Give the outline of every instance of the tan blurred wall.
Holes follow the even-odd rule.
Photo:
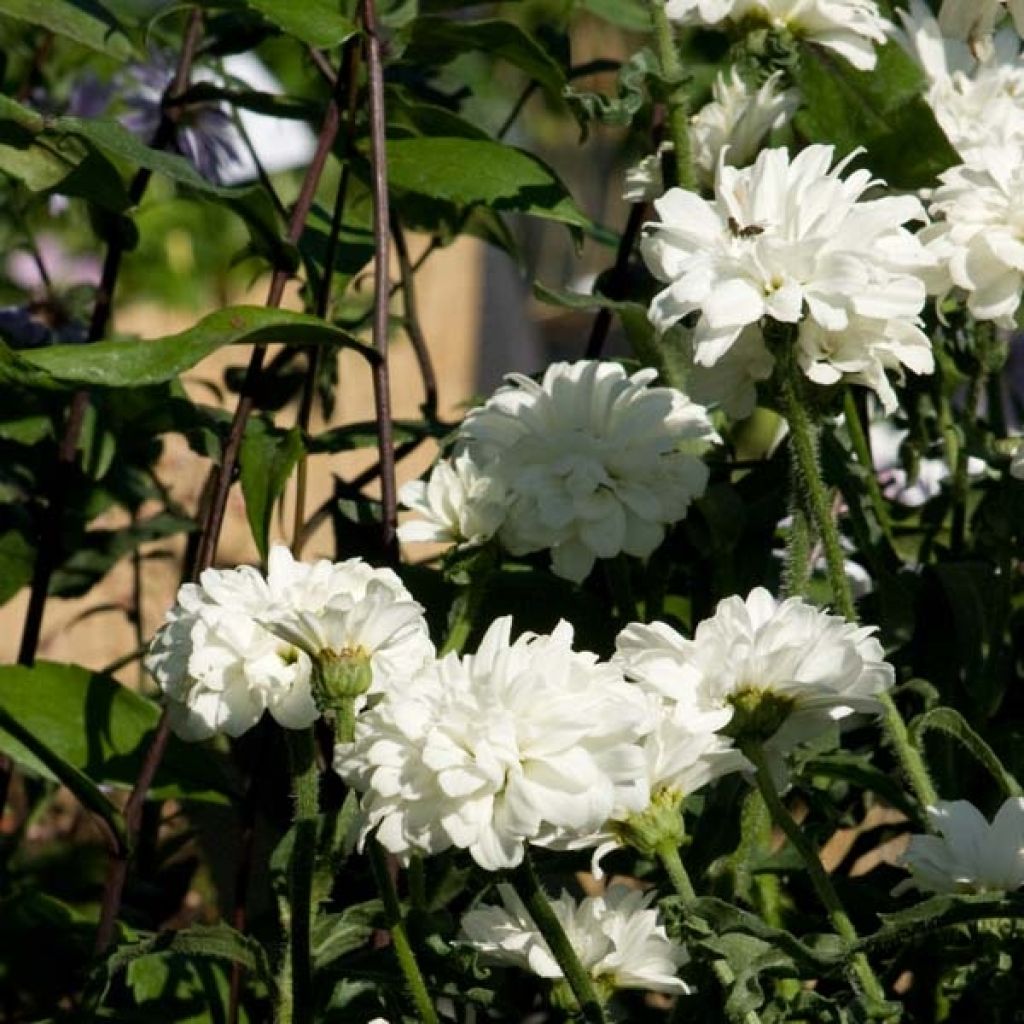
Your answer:
[[[437,373],[441,416],[452,419],[474,391],[482,270],[481,243],[467,237],[432,255],[416,277],[420,316]],[[132,567],[125,559],[88,596],[73,600],[49,600],[38,655],[42,659],[72,662],[99,669],[136,648],[135,631],[127,613],[133,605]],[[182,438],[168,435],[157,471],[175,499],[189,511],[194,511],[210,463],[191,452]],[[369,371],[357,354],[342,353],[337,406],[330,425],[315,416],[312,431],[373,418],[373,395]],[[148,640],[172,601],[180,573],[180,558],[143,560],[143,633]],[[403,334],[392,338],[391,377],[395,418],[417,418],[423,394],[412,348]],[[137,305],[118,312],[116,329],[151,339],[185,329],[198,319],[198,314]],[[314,457],[310,465],[307,510],[316,509],[333,491],[332,474],[350,476],[375,460],[373,451]],[[239,487],[231,492],[217,563],[228,565],[257,561]],[[246,364],[250,349],[232,347],[204,361],[184,378],[190,394],[205,405],[215,402],[213,393],[202,381],[220,381],[226,367]],[[27,589],[0,609],[0,663],[14,661],[27,602]],[[417,476],[432,462],[436,449],[426,445],[399,465],[399,483]],[[271,537],[282,540],[290,535],[294,498],[290,488],[284,499],[285,519],[275,514]],[[306,558],[332,554],[330,527],[323,527],[303,551]],[[295,408],[286,408],[276,416],[279,426],[294,424]],[[232,298],[233,302],[262,302],[263,289]],[[139,679],[137,665],[118,673],[127,681]],[[182,543],[150,545],[180,555]],[[414,260],[427,240],[409,239]],[[106,609],[82,618],[91,608]],[[112,519],[94,525],[118,525]]]

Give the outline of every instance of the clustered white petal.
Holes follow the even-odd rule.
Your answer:
[[[922,890],[940,893],[998,891],[1012,891],[1024,884],[1024,798],[1006,799],[990,824],[974,805],[967,801],[940,801],[926,811],[936,835],[913,835],[901,862],[911,873],[911,878],[897,887],[897,892],[912,886]]]
[[[412,674],[435,655],[421,609],[392,570],[374,568],[357,558],[336,564],[324,559],[311,564],[296,561],[286,547],[275,544],[269,556],[267,577],[248,565],[231,570],[207,569],[197,584],[183,585],[163,627],[156,633],[145,663],[165,694],[176,732],[187,739],[202,739],[221,731],[236,736],[255,725],[265,709],[283,726],[296,729],[308,726],[319,715],[310,686],[316,659],[325,651],[366,655],[372,670],[371,692],[381,692],[391,676]]]
[[[744,166],[756,157],[760,145],[771,131],[780,127],[794,113],[799,101],[797,91],[793,89],[780,90],[781,72],[775,72],[756,90],[751,89],[733,66],[727,76],[720,71],[712,87],[713,100],[700,109],[692,120],[693,158],[698,175],[706,185],[713,184],[717,168],[723,159],[733,166]]]
[[[654,204],[661,221],[648,226],[641,250],[653,275],[668,286],[655,296],[648,313],[653,324],[663,331],[691,314],[699,314],[693,337],[693,359],[698,366],[714,367],[740,340],[757,352],[758,336],[748,329],[767,320],[801,326],[800,361],[810,379],[828,383],[845,376],[875,388],[889,407],[893,397],[884,370],[908,366],[918,372],[931,372],[934,358],[918,319],[927,295],[923,275],[937,260],[903,224],[926,218],[920,202],[912,196],[888,196],[866,201],[862,194],[878,183],[863,169],[842,177],[851,157],[833,167],[833,148],[814,144],[793,157],[783,148],[763,150],[753,165],[740,170],[721,164],[713,202],[681,189],[672,189]],[[734,404],[749,406],[751,380]]]
[[[709,473],[700,457],[717,437],[703,408],[675,389],[652,386],[657,372],[645,369],[628,376],[619,364],[585,360],[551,365],[539,382],[515,373],[484,405],[470,412],[457,434],[456,459],[469,460],[475,468],[464,475],[498,480],[495,490],[479,487],[489,497],[500,490],[505,494],[504,517],[498,532],[501,544],[515,556],[550,549],[554,573],[579,582],[590,573],[596,559],[624,554],[648,557],[662,541],[666,525],[683,519],[692,500],[704,493]],[[430,512],[436,522],[442,513]]]
[[[366,835],[373,830],[385,848],[405,859],[413,852],[436,853],[453,846],[467,850],[480,865],[492,871],[520,864],[526,843],[555,835],[590,834],[598,830],[617,808],[642,809],[648,801],[643,752],[637,741],[652,729],[650,705],[639,689],[624,681],[618,669],[572,647],[573,629],[563,621],[551,635],[525,634],[511,641],[511,618],[501,618],[489,627],[476,654],[460,657],[452,653],[390,691],[357,720],[355,742],[336,747],[335,768],[362,796]]]
[[[728,22],[737,25],[745,22],[761,23],[809,40],[834,51],[860,70],[871,70],[876,64],[875,44],[883,44],[892,25],[881,15],[876,0],[668,0],[665,11],[670,19],[686,24],[701,24],[715,26]]]
[[[691,991],[676,973],[689,959],[684,949],[670,940],[656,910],[649,907],[655,895],[615,884],[602,896],[588,897],[577,903],[566,891],[550,904],[581,964],[601,991],[631,989],[683,994]],[[517,966],[549,980],[563,979],[561,969],[514,889],[504,884],[497,887],[504,907],[482,906],[465,913],[462,923],[462,942],[480,951],[492,963]]]
[[[727,712],[730,728],[746,728],[742,717],[766,697],[773,705],[771,735],[756,737],[777,763],[785,752],[822,732],[829,724],[856,712],[876,713],[882,709],[877,696],[892,686],[895,677],[871,628],[860,627],[794,597],[778,603],[764,588],[755,588],[745,600],[737,596],[720,601],[713,616],[700,622],[691,641],[664,623],[632,624],[618,636],[616,657],[627,677],[664,699],[675,703],[691,719]]]

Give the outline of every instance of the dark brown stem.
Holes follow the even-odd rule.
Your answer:
[[[607,282],[607,291],[610,298],[616,298],[625,284],[631,255],[645,218],[647,207],[645,203],[637,203],[632,205],[625,229],[620,239],[613,268]],[[612,323],[612,310],[603,307],[597,314],[585,351],[585,359],[596,359],[600,357]]]
[[[211,498],[190,576],[194,579],[213,563],[222,526],[228,497],[248,416],[252,410],[266,347],[261,345],[254,348],[246,373],[222,458],[211,492]],[[337,134],[340,118],[336,98],[331,98],[320,131],[317,147],[292,212],[287,237],[293,244],[299,242],[321,175]],[[169,719],[165,710],[150,744],[124,812],[127,831],[131,840],[137,835],[142,806],[165,751],[170,732]],[[96,955],[104,953],[113,938],[129,865],[127,857],[114,857],[109,863],[95,946]],[[279,306],[290,275],[288,269],[278,268],[272,278],[266,305],[271,309]]]
[[[375,261],[375,296],[372,339],[381,359],[373,368],[375,410],[379,436],[382,506],[382,543],[385,553],[392,558],[397,558],[397,497],[394,442],[392,429],[388,358],[388,317],[390,226],[387,177],[386,136],[382,58],[374,0],[363,0],[362,11],[369,82],[374,212]]]
[[[419,317],[416,294],[415,277],[403,229],[396,216],[393,221],[393,232],[396,251],[398,258],[403,297],[406,331],[414,351],[424,388],[424,400],[423,409],[427,419],[436,419],[438,404],[438,393],[437,380],[429,350]]]

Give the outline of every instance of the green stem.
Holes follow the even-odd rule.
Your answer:
[[[437,1012],[428,991],[409,939],[396,889],[388,867],[386,855],[383,849],[375,839],[371,839],[368,845],[370,864],[382,900],[395,954],[420,1019],[425,1024],[440,1024]]]
[[[828,576],[835,604],[843,616],[852,621],[857,621],[851,589],[845,573],[845,562],[838,530],[832,516],[830,499],[819,468],[817,427],[812,421],[799,393],[800,370],[790,358],[781,375],[781,395],[784,414],[790,430],[790,446],[799,485],[824,549]]]
[[[801,493],[796,477],[796,471],[794,462],[791,487],[791,517],[792,523],[786,544],[786,562],[784,576],[784,592],[787,597],[807,595],[812,572],[811,558],[813,547],[813,532],[808,515],[800,499]]]
[[[848,387],[844,395],[844,416],[854,452],[857,459],[864,471],[864,477],[869,499],[879,526],[887,540],[892,541],[891,522],[888,508],[875,471],[868,439],[853,390]]]
[[[858,942],[859,937],[836,892],[818,854],[791,815],[777,792],[762,746],[757,743],[743,744],[743,752],[755,767],[757,785],[773,819],[799,854],[810,877],[813,886],[837,934],[850,946]],[[886,1000],[884,991],[864,953],[855,953],[852,958],[853,970],[866,994],[880,1001]]]
[[[798,478],[824,547],[830,583],[838,611],[850,621],[857,621],[852,594],[846,574],[839,532],[831,513],[827,491],[818,465],[815,428],[799,395],[799,368],[791,361],[782,373],[781,392],[785,416],[789,425],[792,454],[798,469]],[[889,737],[905,775],[922,807],[934,805],[937,796],[921,754],[909,739],[906,726],[890,694],[882,693],[878,696],[883,706],[883,718]]]
[[[285,730],[295,803],[294,816],[294,836],[289,871],[289,911],[286,923],[287,937],[286,956],[280,979],[279,1024],[309,1024],[313,1020],[311,938],[313,918],[313,875],[315,863],[316,825],[319,808],[319,786],[313,729]]]
[[[961,421],[965,439],[970,436],[976,424],[978,412],[988,373],[989,350],[994,339],[992,325],[988,323],[975,323],[975,358],[973,370],[970,377],[963,416]],[[959,445],[952,467],[954,476],[952,484],[953,516],[951,527],[951,550],[954,558],[963,557],[968,539],[967,509],[969,496],[969,481],[968,470],[969,456],[966,445]]]
[[[658,55],[662,70],[672,89],[668,99],[668,119],[669,133],[674,149],[674,163],[676,170],[676,184],[689,191],[697,191],[697,184],[692,157],[689,118],[689,103],[684,82],[685,74],[679,55],[672,26],[666,13],[664,0],[650,0]]]
[[[656,853],[678,895],[687,903],[694,901],[698,897],[680,856],[678,848],[672,843],[664,843],[658,847]]]
[[[355,698],[340,700],[336,708],[334,727],[336,743],[352,743],[355,738],[355,727],[356,721]]]
[[[608,1024],[603,1007],[594,989],[589,975],[580,962],[548,900],[542,888],[527,850],[522,865],[515,874],[518,890],[530,915],[548,946],[569,985],[578,1004],[583,1018],[593,1024]]]
[[[475,567],[468,583],[464,586],[452,605],[447,634],[439,652],[439,658],[451,652],[461,653],[472,632],[482,601],[491,569],[490,565]]]

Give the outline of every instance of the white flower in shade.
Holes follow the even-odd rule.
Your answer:
[[[469,546],[483,544],[496,534],[505,517],[507,496],[504,484],[499,476],[482,470],[469,456],[464,453],[450,460],[439,461],[432,470],[428,481],[412,481],[404,485],[399,494],[402,504],[423,516],[402,524],[398,529],[399,539],[404,542],[433,542]]]
[[[675,188],[654,204],[661,222],[650,225],[641,249],[652,274],[669,286],[655,296],[649,311],[651,322],[662,331],[694,312],[700,314],[694,333],[696,363],[712,367],[737,341],[745,328],[766,318],[795,325],[806,319],[831,332],[846,331],[854,317],[906,322],[915,327],[927,293],[921,275],[935,261],[903,224],[925,217],[920,202],[912,196],[891,196],[862,200],[863,193],[878,183],[863,169],[841,177],[852,156],[832,168],[833,148],[812,144],[792,159],[785,149],[762,150],[753,166],[739,170],[720,165],[714,202]]]
[[[539,383],[516,373],[486,403],[469,414],[460,429],[458,447],[488,471],[501,476],[508,491],[507,517],[498,537],[513,556],[549,549],[555,574],[579,582],[589,574],[597,558],[611,558],[621,553],[646,558],[662,541],[666,526],[684,518],[691,501],[703,493],[710,473],[700,457],[717,437],[704,409],[678,390],[652,386],[657,371],[646,369],[628,376],[621,366],[594,360],[550,365]]]
[[[218,601],[206,585],[228,579],[237,590],[244,590],[247,574],[237,570],[208,570],[203,576],[203,585],[185,584],[152,642],[145,664],[164,692],[174,732],[186,740],[201,740],[220,732],[236,737],[255,725],[266,709],[283,726],[296,729],[308,727],[319,715],[310,690],[311,664],[308,657],[263,629],[242,609]]]
[[[994,162],[985,167],[957,166],[941,174],[939,187],[932,193],[930,211],[936,222],[921,230],[920,236],[937,260],[937,268],[929,280],[931,291],[943,296],[955,287],[966,293],[967,306],[976,319],[992,321],[1002,327],[1013,327],[1024,284],[1024,149],[1020,149],[1013,160],[1005,164]]]
[[[938,22],[945,36],[967,41],[977,53],[984,56],[991,46],[991,39],[997,25],[1007,13],[1011,16],[1014,27],[1019,34],[1024,35],[1024,0],[943,0],[938,17]]]
[[[607,995],[618,989],[637,989],[682,995],[691,991],[676,973],[689,958],[684,949],[670,940],[656,910],[649,907],[655,895],[616,884],[602,896],[588,897],[577,903],[566,891],[550,904],[570,944],[598,991]],[[497,887],[504,907],[482,906],[465,913],[462,923],[462,942],[481,952],[492,963],[518,967],[548,980],[562,980],[562,971],[513,887],[504,883]]]
[[[733,66],[728,77],[720,71],[712,87],[713,101],[704,106],[693,118],[691,127],[694,165],[705,184],[712,185],[721,157],[734,166],[743,166],[755,158],[761,144],[769,132],[778,128],[795,112],[799,99],[797,90],[780,90],[781,72],[774,73],[756,91],[747,86]]]
[[[1024,884],[1024,798],[1006,799],[991,823],[968,801],[939,801],[937,806],[927,808],[928,817],[937,835],[913,835],[901,864],[911,872],[911,878],[899,885],[895,892],[911,887],[938,893],[998,891],[1012,891]]]
[[[860,70],[871,70],[876,64],[875,44],[884,44],[890,24],[881,14],[875,0],[669,0],[665,7],[669,18],[687,24],[718,25],[727,20],[737,25],[743,23],[761,23],[777,30],[783,30],[834,51]]]
[[[336,747],[335,770],[362,795],[366,835],[374,829],[381,844],[403,858],[412,852],[435,853],[452,846],[466,849],[488,871],[512,867],[521,862],[525,843],[553,830],[587,835],[599,829],[617,807],[642,808],[649,798],[644,780],[644,754],[637,740],[651,729],[649,702],[613,666],[599,663],[595,655],[572,650],[572,628],[563,621],[551,635],[526,634],[511,642],[511,618],[501,618],[489,627],[476,654],[460,657],[452,653],[391,691],[357,721],[355,743]]]
[[[735,595],[720,602],[713,616],[700,622],[691,641],[664,623],[631,624],[617,638],[616,660],[629,678],[693,715],[732,710],[726,731],[742,740],[762,742],[776,765],[782,753],[822,732],[831,723],[856,712],[876,713],[882,708],[876,696],[893,686],[894,669],[883,660],[883,651],[872,631],[820,610],[796,597],[778,603],[764,588],[755,588],[745,600]]]
[[[357,557],[337,564],[324,559],[309,564],[296,560],[286,546],[276,544],[269,553],[267,579],[248,566],[227,574],[202,574],[201,583],[222,605],[244,611],[282,641],[302,651],[315,661],[325,652],[368,656],[373,674],[372,692],[378,692],[391,676],[407,676],[435,657],[422,609],[392,570],[372,567]]]
[[[843,379],[863,385],[875,391],[886,414],[892,413],[898,406],[897,396],[887,376],[887,371],[892,371],[901,378],[904,366],[919,374],[932,374],[935,366],[931,341],[915,320],[907,319],[878,320],[854,316],[843,330],[829,331],[813,320],[805,320],[800,327],[797,343],[797,360],[807,377],[814,382],[825,386],[837,383]]]
[[[674,151],[674,145],[670,142],[662,142],[655,153],[644,157],[625,171],[624,179],[623,200],[630,203],[644,203],[652,201],[665,191],[663,167],[663,154]]]
[[[744,419],[752,414],[757,404],[757,384],[770,378],[776,362],[765,344],[762,331],[757,324],[745,326],[731,347],[709,367],[696,362],[692,344],[687,353],[689,363],[686,381],[687,394],[700,405],[720,408],[733,419]]]

